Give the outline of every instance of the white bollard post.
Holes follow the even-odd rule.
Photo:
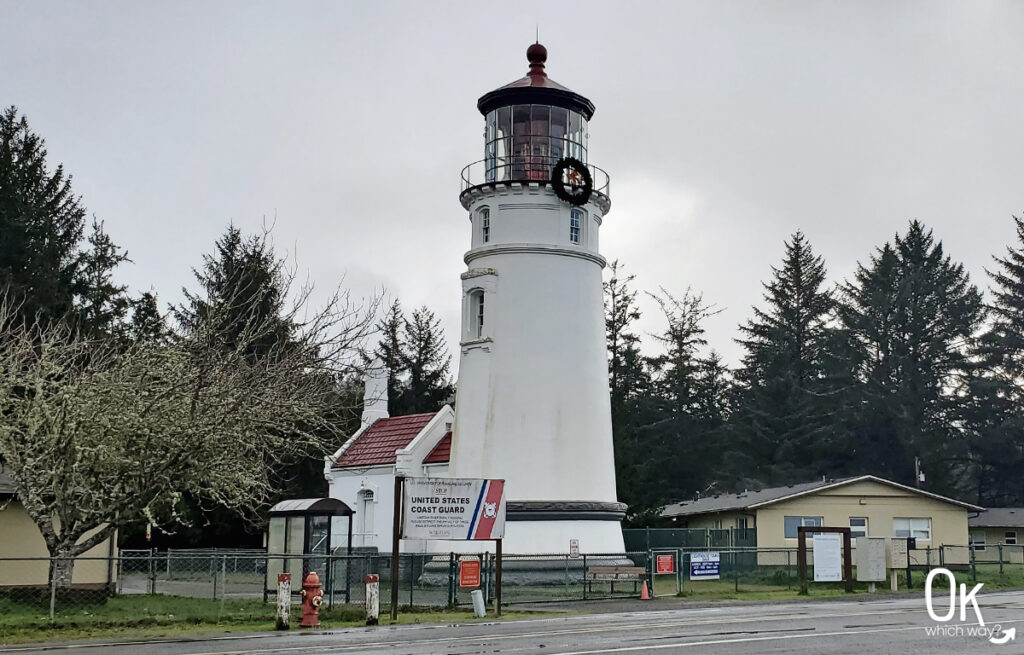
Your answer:
[[[471,592],[471,596],[474,612],[474,616],[478,618],[483,618],[486,613],[483,593],[480,589],[476,589]]]
[[[365,578],[366,588],[365,596],[366,620],[366,625],[377,625],[379,620],[379,574],[367,574]]]
[[[291,590],[291,575],[287,573],[282,573],[278,575],[278,589],[276,605],[276,630],[288,630],[290,626]]]

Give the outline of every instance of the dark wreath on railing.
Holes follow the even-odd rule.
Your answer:
[[[590,198],[593,191],[593,177],[585,164],[575,158],[567,157],[558,161],[553,168],[551,179],[552,188],[558,197],[572,205],[579,206],[585,205]]]

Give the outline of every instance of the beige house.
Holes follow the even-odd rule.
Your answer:
[[[982,514],[969,519],[970,542],[975,552],[976,561],[999,562],[1002,555],[1002,562],[1024,563],[1024,508],[990,508]]]
[[[840,480],[829,480],[713,496],[666,506],[661,514],[680,527],[711,529],[756,529],[756,544],[759,549],[795,549],[798,544],[797,535],[799,526],[849,527],[853,537],[868,536],[916,539],[917,550],[910,555],[915,563],[926,564],[929,556],[933,564],[939,563],[939,546],[958,546],[944,549],[941,561],[951,564],[968,563],[968,518],[985,510],[981,507],[903,485],[873,476],[867,475]]]
[[[43,538],[37,527],[18,501],[13,481],[0,469],[0,543],[0,587],[46,586],[48,582],[48,552]],[[112,537],[84,554],[81,558],[104,558],[96,560],[80,559],[76,561],[73,573],[73,586],[89,588],[103,588],[116,582],[116,565],[111,558],[116,556],[115,538]]]

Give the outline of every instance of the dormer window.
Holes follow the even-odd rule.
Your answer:
[[[490,240],[490,217],[489,208],[485,207],[480,210],[481,233],[482,243],[487,244]]]
[[[583,220],[583,211],[578,209],[572,209],[570,212],[569,237],[569,241],[574,244],[579,245],[581,241],[581,235]]]

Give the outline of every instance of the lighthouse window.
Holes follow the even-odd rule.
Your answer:
[[[552,106],[551,111],[550,131],[551,151],[551,157],[554,162],[560,159],[564,156],[564,143],[567,133],[568,113],[566,109]]]
[[[490,239],[490,223],[489,208],[484,208],[480,209],[481,229],[482,243],[488,243]]]
[[[470,325],[469,338],[481,338],[483,335],[484,319],[484,291],[481,289],[476,289],[470,293]]]
[[[578,244],[580,243],[581,232],[583,217],[583,211],[574,208],[570,213],[570,220],[569,239],[571,243]]]

